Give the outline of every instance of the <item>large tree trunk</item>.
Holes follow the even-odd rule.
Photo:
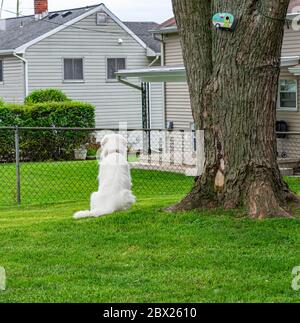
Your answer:
[[[285,20],[289,0],[172,0],[178,27],[180,32],[191,100],[193,114],[197,129],[205,129],[205,152],[206,158],[204,174],[198,179],[191,193],[180,203],[170,208],[170,210],[185,210],[206,207],[218,207],[233,208],[244,206],[248,209],[249,215],[255,218],[261,218],[267,216],[290,216],[286,205],[289,200],[299,201],[295,194],[291,193],[281,177],[277,162],[276,136],[275,132],[277,87],[280,70],[280,59]],[[238,19],[234,31],[218,30],[212,26],[212,15],[217,12],[230,12]]]

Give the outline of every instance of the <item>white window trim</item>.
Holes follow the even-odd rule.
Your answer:
[[[105,59],[105,64],[106,72],[105,70],[106,76],[106,83],[118,83],[118,79],[117,77],[114,79],[109,79],[108,76],[108,59],[125,59],[125,69],[127,69],[127,56],[106,56]]]
[[[283,91],[280,91],[280,85],[279,83],[278,90],[277,111],[286,112],[297,112],[298,110],[298,80],[296,79],[283,79],[283,78],[279,80],[292,80],[296,82],[296,107],[294,108],[288,107],[290,108],[280,107],[280,93]]]
[[[85,83],[85,58],[83,57],[63,57],[62,60],[62,82],[65,83]],[[65,72],[64,65],[65,59],[82,59],[83,67],[83,79],[65,79]]]

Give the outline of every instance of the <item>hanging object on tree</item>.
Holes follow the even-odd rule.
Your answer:
[[[225,29],[230,30],[234,29],[235,21],[235,19],[233,15],[229,13],[217,13],[213,16],[212,21],[214,26],[219,29]]]

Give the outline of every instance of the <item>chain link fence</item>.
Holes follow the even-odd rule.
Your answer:
[[[61,128],[29,128],[8,127],[0,129],[0,207],[49,203],[59,203],[71,201],[88,201],[91,193],[97,190],[98,186],[97,178],[99,165],[97,157],[101,148],[99,144],[104,135],[111,133],[119,133],[128,139],[128,160],[131,166],[131,170],[134,194],[139,198],[159,198],[159,196],[184,196],[192,187],[195,176],[199,175],[200,169],[197,163],[196,142],[196,133],[189,131],[146,130]],[[202,138],[197,141],[201,142]]]
[[[201,175],[204,162],[204,133],[186,130],[145,129],[147,130],[60,128],[28,128],[6,127],[0,129],[0,207],[76,201],[88,201],[91,193],[97,190],[98,186],[97,178],[99,166],[97,157],[99,153],[101,139],[108,133],[120,133],[128,140],[128,160],[131,166],[131,170],[134,194],[139,198],[158,198],[162,196],[183,197],[192,187],[195,177]],[[300,193],[300,133],[278,133],[278,163],[283,176],[288,176],[290,185],[293,190]]]

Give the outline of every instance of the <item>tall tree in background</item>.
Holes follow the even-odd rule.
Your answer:
[[[249,215],[255,218],[262,218],[268,216],[290,216],[287,206],[288,201],[299,201],[298,197],[288,189],[281,177],[277,162],[276,136],[275,132],[277,91],[280,69],[280,59],[286,13],[290,0],[172,0],[175,16],[180,33],[191,99],[192,110],[197,129],[205,129],[205,169],[203,175],[199,178],[190,194],[178,204],[170,208],[170,210],[186,210],[204,207],[216,207],[235,208],[241,206],[247,207]],[[238,21],[233,31],[213,28],[212,17],[215,12],[231,12]]]

